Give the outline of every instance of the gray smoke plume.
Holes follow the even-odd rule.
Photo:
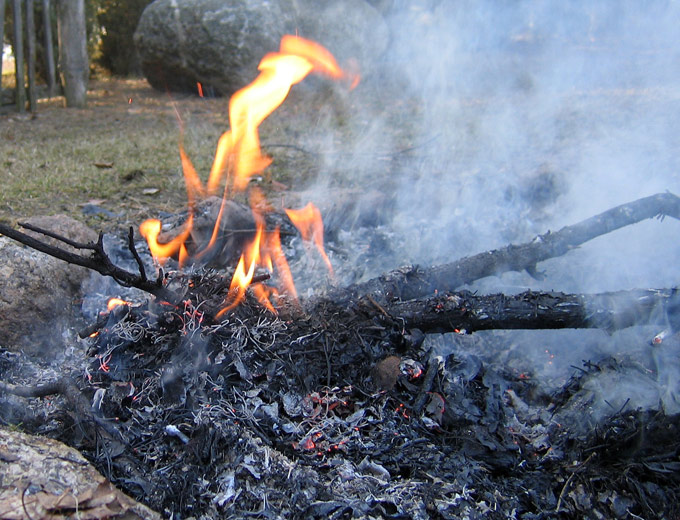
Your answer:
[[[654,2],[474,1],[394,1],[387,14],[392,40],[380,71],[367,71],[364,92],[373,91],[384,105],[354,117],[352,124],[359,133],[355,148],[338,159],[337,149],[326,158],[329,175],[313,193],[331,196],[339,184],[363,183],[369,195],[357,203],[357,214],[346,235],[355,241],[361,234],[361,213],[376,205],[375,192],[383,194],[383,228],[390,243],[383,248],[380,262],[363,272],[365,277],[410,262],[429,266],[512,243],[521,243],[540,233],[569,225],[623,203],[662,191],[680,192],[680,3],[672,0]],[[510,292],[527,288],[589,293],[638,287],[669,287],[679,285],[680,223],[669,219],[642,223],[595,240],[564,257],[539,264],[548,276],[540,283],[522,272],[479,281],[472,289],[488,292]],[[643,400],[630,406],[647,406],[663,402],[669,411],[678,410],[678,372],[659,360],[676,359],[678,342],[655,351],[648,341],[656,332],[650,330],[625,340],[598,332],[583,334],[552,334],[549,349],[566,351],[545,367],[539,359],[525,359],[539,374],[558,366],[564,378],[573,364],[610,355],[641,356],[649,372],[637,380]],[[604,381],[596,399],[623,402],[636,394],[631,383],[620,385]],[[506,351],[521,351],[520,344],[539,344],[547,339],[534,333],[514,335]],[[649,379],[656,381],[650,398]]]

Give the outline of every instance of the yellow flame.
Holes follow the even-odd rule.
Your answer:
[[[168,243],[158,243],[162,223],[154,218],[146,221],[140,225],[140,232],[146,239],[153,257],[162,265],[168,257],[179,257],[180,265],[199,258],[216,243],[227,196],[246,189],[253,175],[261,172],[271,164],[272,159],[261,152],[259,126],[287,97],[292,87],[313,72],[338,80],[348,81],[353,88],[359,82],[359,75],[342,69],[330,52],[318,43],[295,36],[287,35],[282,38],[279,51],[265,55],[258,66],[259,74],[253,82],[233,95],[229,103],[229,130],[220,137],[208,179],[204,185],[185,151],[180,137],[179,149],[189,206],[189,216],[183,231]],[[262,212],[264,196],[254,189],[251,193],[251,203],[257,226],[256,237],[241,257],[231,283],[229,294],[220,315],[238,305],[243,299],[258,266],[277,272],[285,291],[297,301],[297,295],[290,270],[282,251],[278,229],[273,233],[265,233]],[[194,249],[191,255],[185,244],[192,232],[193,210],[198,199],[217,194],[222,186],[223,196],[222,203],[208,244]],[[298,211],[312,211],[311,223],[297,225],[306,239],[314,242],[332,274],[332,267],[323,247],[323,224],[317,208],[311,205]],[[273,311],[270,297],[278,293],[275,289],[258,283],[255,294],[265,306]],[[199,82],[198,89],[202,94],[202,86]]]
[[[332,265],[324,249],[324,233],[323,222],[320,211],[314,204],[310,202],[303,208],[297,210],[289,209],[285,209],[286,213],[291,221],[300,232],[304,241],[313,242],[325,263],[332,277],[334,274]]]
[[[119,306],[126,305],[130,305],[130,302],[127,301],[119,298],[110,298],[107,303],[107,310],[110,311]]]
[[[148,219],[141,224],[139,229],[141,234],[147,241],[150,250],[153,257],[162,265],[166,262],[168,258],[178,255],[179,251],[183,247],[191,232],[193,221],[193,215],[190,214],[183,231],[169,242],[165,243],[158,242],[158,238],[160,234],[162,226],[161,221],[156,219]]]

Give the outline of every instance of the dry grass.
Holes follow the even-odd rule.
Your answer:
[[[182,179],[179,173],[177,148],[178,130],[171,99],[152,90],[141,80],[109,80],[96,83],[88,93],[88,107],[84,109],[63,109],[63,98],[41,101],[36,116],[11,114],[0,116],[0,148],[2,184],[0,195],[0,215],[14,219],[39,214],[67,213],[77,218],[88,220],[82,211],[84,205],[94,200],[103,208],[114,213],[132,214],[149,210],[168,210],[182,202]],[[143,196],[144,189],[159,188],[155,196]],[[211,126],[209,117],[201,126],[205,128]],[[217,105],[217,101],[208,101],[205,106],[211,105]]]
[[[209,170],[217,140],[228,126],[227,99],[208,99],[185,95],[169,95],[151,89],[144,80],[107,79],[93,84],[88,92],[88,106],[84,109],[65,109],[63,97],[41,101],[36,116],[7,113],[0,116],[0,218],[14,220],[29,216],[65,213],[84,221],[97,229],[133,224],[163,212],[176,212],[185,206],[186,201],[178,149],[181,119],[185,134],[185,147],[202,177]],[[274,168],[263,184],[277,187],[279,182],[291,183],[296,175],[301,178],[310,167],[297,165],[294,176],[284,167]],[[275,119],[263,133],[263,138],[290,131],[289,126],[304,119],[293,106],[285,124]],[[113,214],[88,215],[82,211],[88,203],[93,203]],[[282,165],[288,164],[283,150],[279,153]]]
[[[184,130],[184,145],[200,176],[205,179],[210,168],[219,136],[228,128],[228,100],[200,98],[192,95],[165,94],[152,89],[144,79],[107,79],[91,83],[86,109],[65,108],[61,97],[40,101],[36,116],[6,112],[0,116],[0,219],[14,221],[30,216],[65,213],[86,223],[96,230],[120,231],[145,219],[183,210],[187,203],[178,149],[181,125]],[[320,80],[308,87],[296,87],[282,106],[262,124],[260,133],[264,151],[273,158],[273,163],[257,181],[278,205],[297,203],[296,192],[320,174],[335,186],[342,185],[345,172],[356,172],[356,161],[366,159],[360,153],[352,159],[350,150],[359,150],[371,127],[371,110],[384,110],[374,95],[360,96],[342,89],[334,90]],[[397,121],[389,132],[401,132],[409,126]],[[93,214],[85,208],[89,204],[107,211]],[[401,144],[408,147],[412,143],[407,135]]]

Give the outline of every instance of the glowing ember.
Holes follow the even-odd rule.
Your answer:
[[[110,298],[107,304],[107,307],[108,311],[111,311],[115,308],[119,306],[126,305],[130,305],[130,302],[124,300],[119,298]]]
[[[161,222],[154,219],[146,220],[140,227],[140,232],[146,239],[154,259],[161,265],[170,257],[179,258],[180,266],[199,259],[217,242],[226,197],[246,190],[253,175],[261,172],[271,164],[271,158],[262,154],[258,130],[261,123],[282,104],[292,87],[313,72],[324,75],[332,79],[347,81],[352,88],[359,82],[359,75],[342,70],[329,51],[319,44],[299,37],[287,35],[282,38],[279,51],[265,55],[258,67],[259,75],[252,83],[234,94],[229,103],[229,130],[220,137],[207,184],[203,184],[180,142],[179,148],[189,206],[189,217],[182,232],[167,243],[160,243]],[[259,284],[253,285],[253,292],[262,304],[274,313],[271,297],[284,292],[297,302],[297,295],[290,270],[282,251],[278,229],[270,233],[265,231],[263,213],[270,207],[259,190],[250,190],[249,195],[257,226],[256,236],[241,256],[233,277],[222,314],[233,308],[243,300],[257,268],[264,268],[271,272],[276,271],[281,282],[279,289]],[[193,209],[198,199],[217,194],[223,192],[223,201],[209,241],[190,253],[185,244],[192,232]],[[323,247],[323,224],[319,210],[311,203],[301,210],[286,210],[290,218],[300,231],[304,240],[314,243],[332,274],[332,267]],[[202,85],[198,82],[199,93],[203,93]]]

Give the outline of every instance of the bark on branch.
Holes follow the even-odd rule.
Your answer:
[[[447,264],[428,268],[410,267],[393,271],[373,280],[335,291],[326,298],[333,302],[364,298],[384,314],[400,317],[410,326],[427,330],[442,329],[465,329],[469,331],[496,328],[624,328],[648,319],[659,305],[666,310],[677,307],[676,290],[624,292],[593,296],[527,292],[516,296],[474,296],[468,293],[446,294],[465,284],[481,278],[511,270],[535,272],[537,263],[563,254],[596,237],[649,218],[669,216],[680,219],[680,198],[669,193],[655,195],[624,204],[576,224],[538,236],[529,242],[486,252]],[[128,238],[128,246],[139,266],[139,275],[115,266],[105,253],[101,233],[97,243],[80,244],[46,231],[30,227],[35,231],[54,238],[73,247],[92,251],[90,256],[79,255],[45,243],[0,223],[0,233],[42,252],[70,263],[83,266],[115,279],[119,284],[138,288],[173,304],[180,304],[183,296],[162,285],[162,274],[154,281],[148,280],[143,265],[135,248],[131,229]],[[436,292],[442,296],[428,297]]]
[[[103,236],[101,232],[97,243],[78,243],[54,233],[26,224],[21,226],[57,240],[74,248],[91,251],[90,256],[80,255],[72,252],[46,243],[0,222],[0,233],[27,246],[68,263],[81,266],[111,277],[119,284],[126,287],[134,287],[149,293],[163,300],[173,304],[179,304],[182,299],[181,295],[174,292],[162,285],[162,274],[154,281],[148,280],[143,265],[134,246],[131,227],[128,237],[128,245],[139,267],[139,274],[132,273],[115,265],[106,254],[103,244]]]
[[[402,320],[406,328],[417,328],[425,332],[444,332],[463,331],[469,332],[494,329],[540,329],[597,328],[613,331],[637,325],[651,325],[670,326],[676,330],[674,321],[680,320],[680,290],[675,289],[635,290],[595,294],[568,294],[556,292],[535,292],[529,291],[510,296],[501,294],[489,295],[475,295],[469,292],[447,293],[420,300],[396,301],[383,306],[384,311],[392,317]]]
[[[563,255],[575,248],[597,237],[650,218],[670,216],[680,220],[680,198],[670,193],[661,193],[618,206],[600,214],[554,232],[548,232],[520,245],[510,245],[500,249],[488,251],[447,264],[426,268],[410,266],[392,271],[377,278],[340,290],[356,297],[368,294],[383,302],[395,299],[407,300],[431,295],[437,291],[442,292],[451,291],[482,278],[510,271],[526,271],[533,275],[537,273],[536,265],[545,260]]]

